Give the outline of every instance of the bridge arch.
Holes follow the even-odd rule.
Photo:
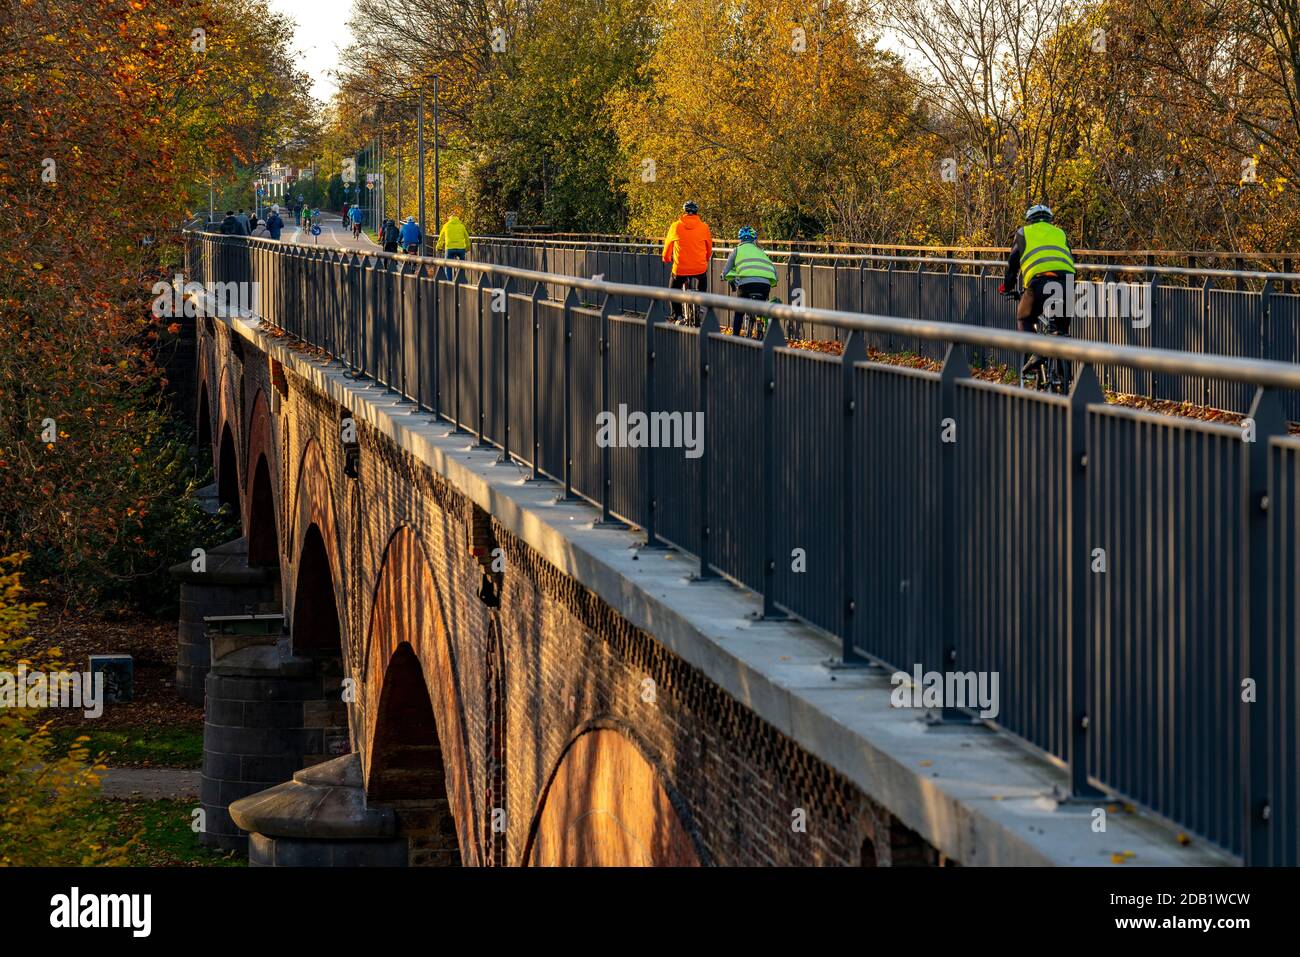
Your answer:
[[[314,655],[341,656],[346,645],[345,618],[339,611],[346,607],[343,598],[343,568],[338,551],[336,511],[319,443],[310,439],[301,456],[293,508],[286,520],[290,527],[295,576],[293,603],[292,629],[294,651]]]
[[[480,864],[469,778],[461,692],[446,626],[444,606],[420,538],[414,530],[403,524],[387,542],[373,599],[367,643],[365,686],[366,793],[370,800],[419,800],[437,816],[449,813],[453,825],[442,832],[456,835],[454,849],[432,835],[430,848],[435,860],[458,859],[461,864]],[[394,728],[404,723],[415,730],[406,732],[413,740]],[[420,695],[421,690],[429,702],[426,714]]]
[[[219,436],[214,465],[218,490],[218,502],[231,508],[242,525],[243,518],[241,472],[238,459],[239,440],[239,419],[233,412],[233,397],[231,393],[231,378],[227,369],[223,368],[220,374],[216,399],[217,407],[217,427]]]
[[[222,427],[216,467],[219,504],[229,506],[237,516],[241,513],[241,498],[236,446],[229,422],[225,422]]]
[[[202,461],[213,454],[213,435],[211,407],[206,380],[201,380],[199,400],[197,409],[196,430],[196,441]]]
[[[248,563],[252,566],[279,566],[279,540],[277,528],[274,487],[271,464],[274,460],[274,447],[271,436],[271,420],[264,392],[258,390],[253,403],[248,432],[247,476],[245,484],[246,517],[245,532],[248,539]]]
[[[533,820],[523,862],[529,866],[701,866],[701,854],[660,771],[624,729],[609,721],[596,721],[582,728],[567,746],[544,791]]]
[[[507,684],[505,670],[505,656],[498,617],[494,615],[488,621],[488,643],[485,674],[486,752],[483,810],[482,840],[485,864],[489,866],[506,866],[508,862],[508,830],[501,831],[497,821],[508,822],[507,750],[508,734]]]

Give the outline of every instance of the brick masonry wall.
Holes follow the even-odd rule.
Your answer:
[[[403,525],[417,533],[428,560],[462,711],[463,748],[442,747],[443,754],[463,752],[472,820],[461,822],[466,863],[524,864],[542,798],[574,738],[593,727],[618,731],[653,766],[701,864],[762,865],[941,863],[936,853],[827,765],[807,753],[588,591],[494,522],[490,531],[507,562],[499,583],[499,607],[491,608],[479,598],[485,568],[469,553],[470,504],[457,490],[371,429],[359,425],[360,476],[347,479],[339,423],[343,411],[288,373],[288,396],[270,413],[269,446],[281,556],[282,589],[286,611],[295,607],[295,562],[310,508],[299,501],[308,446],[317,443],[321,470],[334,519],[326,544],[334,571],[346,668],[359,690],[349,716],[354,749],[368,757],[367,732],[379,704],[367,690],[368,627],[386,545]],[[245,341],[240,359],[224,324],[215,323],[215,336],[200,325],[201,366],[211,391],[224,377],[226,396],[209,395],[215,420],[224,407],[248,416],[259,390],[271,396],[269,359]],[[413,840],[412,863],[436,863],[447,822],[413,804],[405,815]],[[251,423],[238,422],[239,475],[247,475]],[[488,794],[505,813],[505,835],[493,835]],[[427,683],[450,680],[422,658]],[[505,704],[493,709],[492,673]],[[494,776],[493,750],[505,763]],[[220,422],[213,421],[213,437],[219,442]]]

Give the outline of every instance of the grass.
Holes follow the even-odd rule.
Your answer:
[[[199,835],[192,829],[193,813],[196,802],[167,799],[144,801],[129,801],[102,799],[95,802],[86,814],[98,820],[106,818],[112,821],[114,833],[138,835],[128,849],[127,864],[131,866],[166,867],[171,866],[247,866],[247,858],[238,852],[228,852],[206,847],[199,842]],[[62,826],[76,826],[76,820],[67,820]]]
[[[76,737],[84,735],[90,739],[86,744],[92,758],[104,755],[104,763],[111,767],[159,767],[196,769],[202,766],[203,741],[201,728],[165,728],[153,727],[101,729],[90,730],[81,726],[57,728],[52,735],[54,746],[64,752]]]

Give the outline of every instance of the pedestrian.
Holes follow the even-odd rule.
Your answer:
[[[249,215],[249,223],[250,235],[254,234],[259,221],[254,210]]]
[[[266,221],[266,225],[270,238],[279,241],[284,224],[279,211],[279,205],[272,206],[271,212]]]
[[[241,208],[236,217],[239,221],[243,229],[242,235],[248,235],[250,231],[250,225],[248,216],[245,210]]]
[[[221,224],[220,230],[223,235],[231,235],[240,236],[247,235],[247,232],[243,225],[233,211],[228,210]]]
[[[257,222],[251,234],[254,237],[268,239],[272,238],[265,221]]]

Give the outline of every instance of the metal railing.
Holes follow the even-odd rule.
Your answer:
[[[1110,343],[1300,363],[1300,295],[1281,291],[1300,281],[1298,273],[1079,262],[1079,275],[1091,284],[1092,310],[1075,318],[1070,333],[1077,338]],[[983,260],[867,254],[774,253],[779,281],[772,294],[790,303],[797,289],[804,306],[960,323],[995,329],[1015,329],[1015,305],[997,293],[1006,264]],[[484,237],[474,243],[474,258],[498,264],[649,286],[665,284],[669,274],[656,246],[628,243],[590,244],[575,242]],[[1104,389],[1244,414],[1253,396],[1248,388],[1181,371],[1149,375],[1122,366],[1105,364],[1096,370]],[[914,352],[935,362],[943,359],[940,345],[908,335],[867,337],[868,348],[888,353]],[[796,338],[836,339],[844,336],[843,328],[821,325],[805,317],[790,328]],[[1011,364],[1017,357],[1003,350],[980,350],[970,356],[974,365]],[[721,273],[726,250],[720,249],[710,266],[709,289],[726,289]],[[646,299],[619,298],[615,310],[642,311],[648,304]],[[1300,393],[1287,397],[1286,415],[1300,422]],[[1124,314],[1131,303],[1144,303],[1142,317]]]
[[[1217,263],[1236,272],[1252,268],[1289,273],[1296,260],[1295,254],[1214,250],[1166,250],[1078,248],[1074,251],[1077,256],[1108,265],[1183,266],[1195,269],[1199,263]],[[876,243],[835,240],[785,240],[763,239],[764,248],[813,255],[821,253],[845,253],[857,255],[875,253],[922,258],[964,257],[974,255],[988,261],[1005,260],[1010,247],[994,246]],[[571,242],[581,246],[602,243],[662,246],[662,237],[621,234],[561,232],[535,227],[518,227],[506,234],[486,235],[483,239],[515,239]]]
[[[764,342],[722,334],[718,321],[737,300],[507,267],[191,233],[191,277],[259,283],[261,320],[328,352],[356,374],[373,378],[517,465],[600,507],[603,521],[640,526],[650,548],[668,542],[695,556],[700,581],[726,577],[761,594],[765,617],[792,615],[839,637],[845,661],[873,660],[904,671],[997,674],[1000,682],[999,726],[1068,768],[1073,796],[1091,800],[1097,786],[1140,804],[1256,865],[1300,862],[1296,753],[1300,439],[1287,434],[1281,399],[1300,386],[1300,365],[1031,335],[990,327],[749,302],[743,307],[770,319]],[[1152,376],[1178,373],[1206,377],[1252,390],[1251,419],[1240,425],[1164,416],[1105,403],[1094,369],[1100,365]],[[1067,398],[972,378],[968,352],[1031,349],[1076,363],[1076,387]],[[645,413],[662,425],[702,415],[700,448],[601,441],[600,413]],[[866,361],[872,336],[944,345],[940,373]],[[840,356],[787,347],[784,328],[808,321],[843,331]],[[693,303],[708,310],[700,330],[664,322],[669,302]],[[619,315],[613,302],[647,301],[640,314]]]

